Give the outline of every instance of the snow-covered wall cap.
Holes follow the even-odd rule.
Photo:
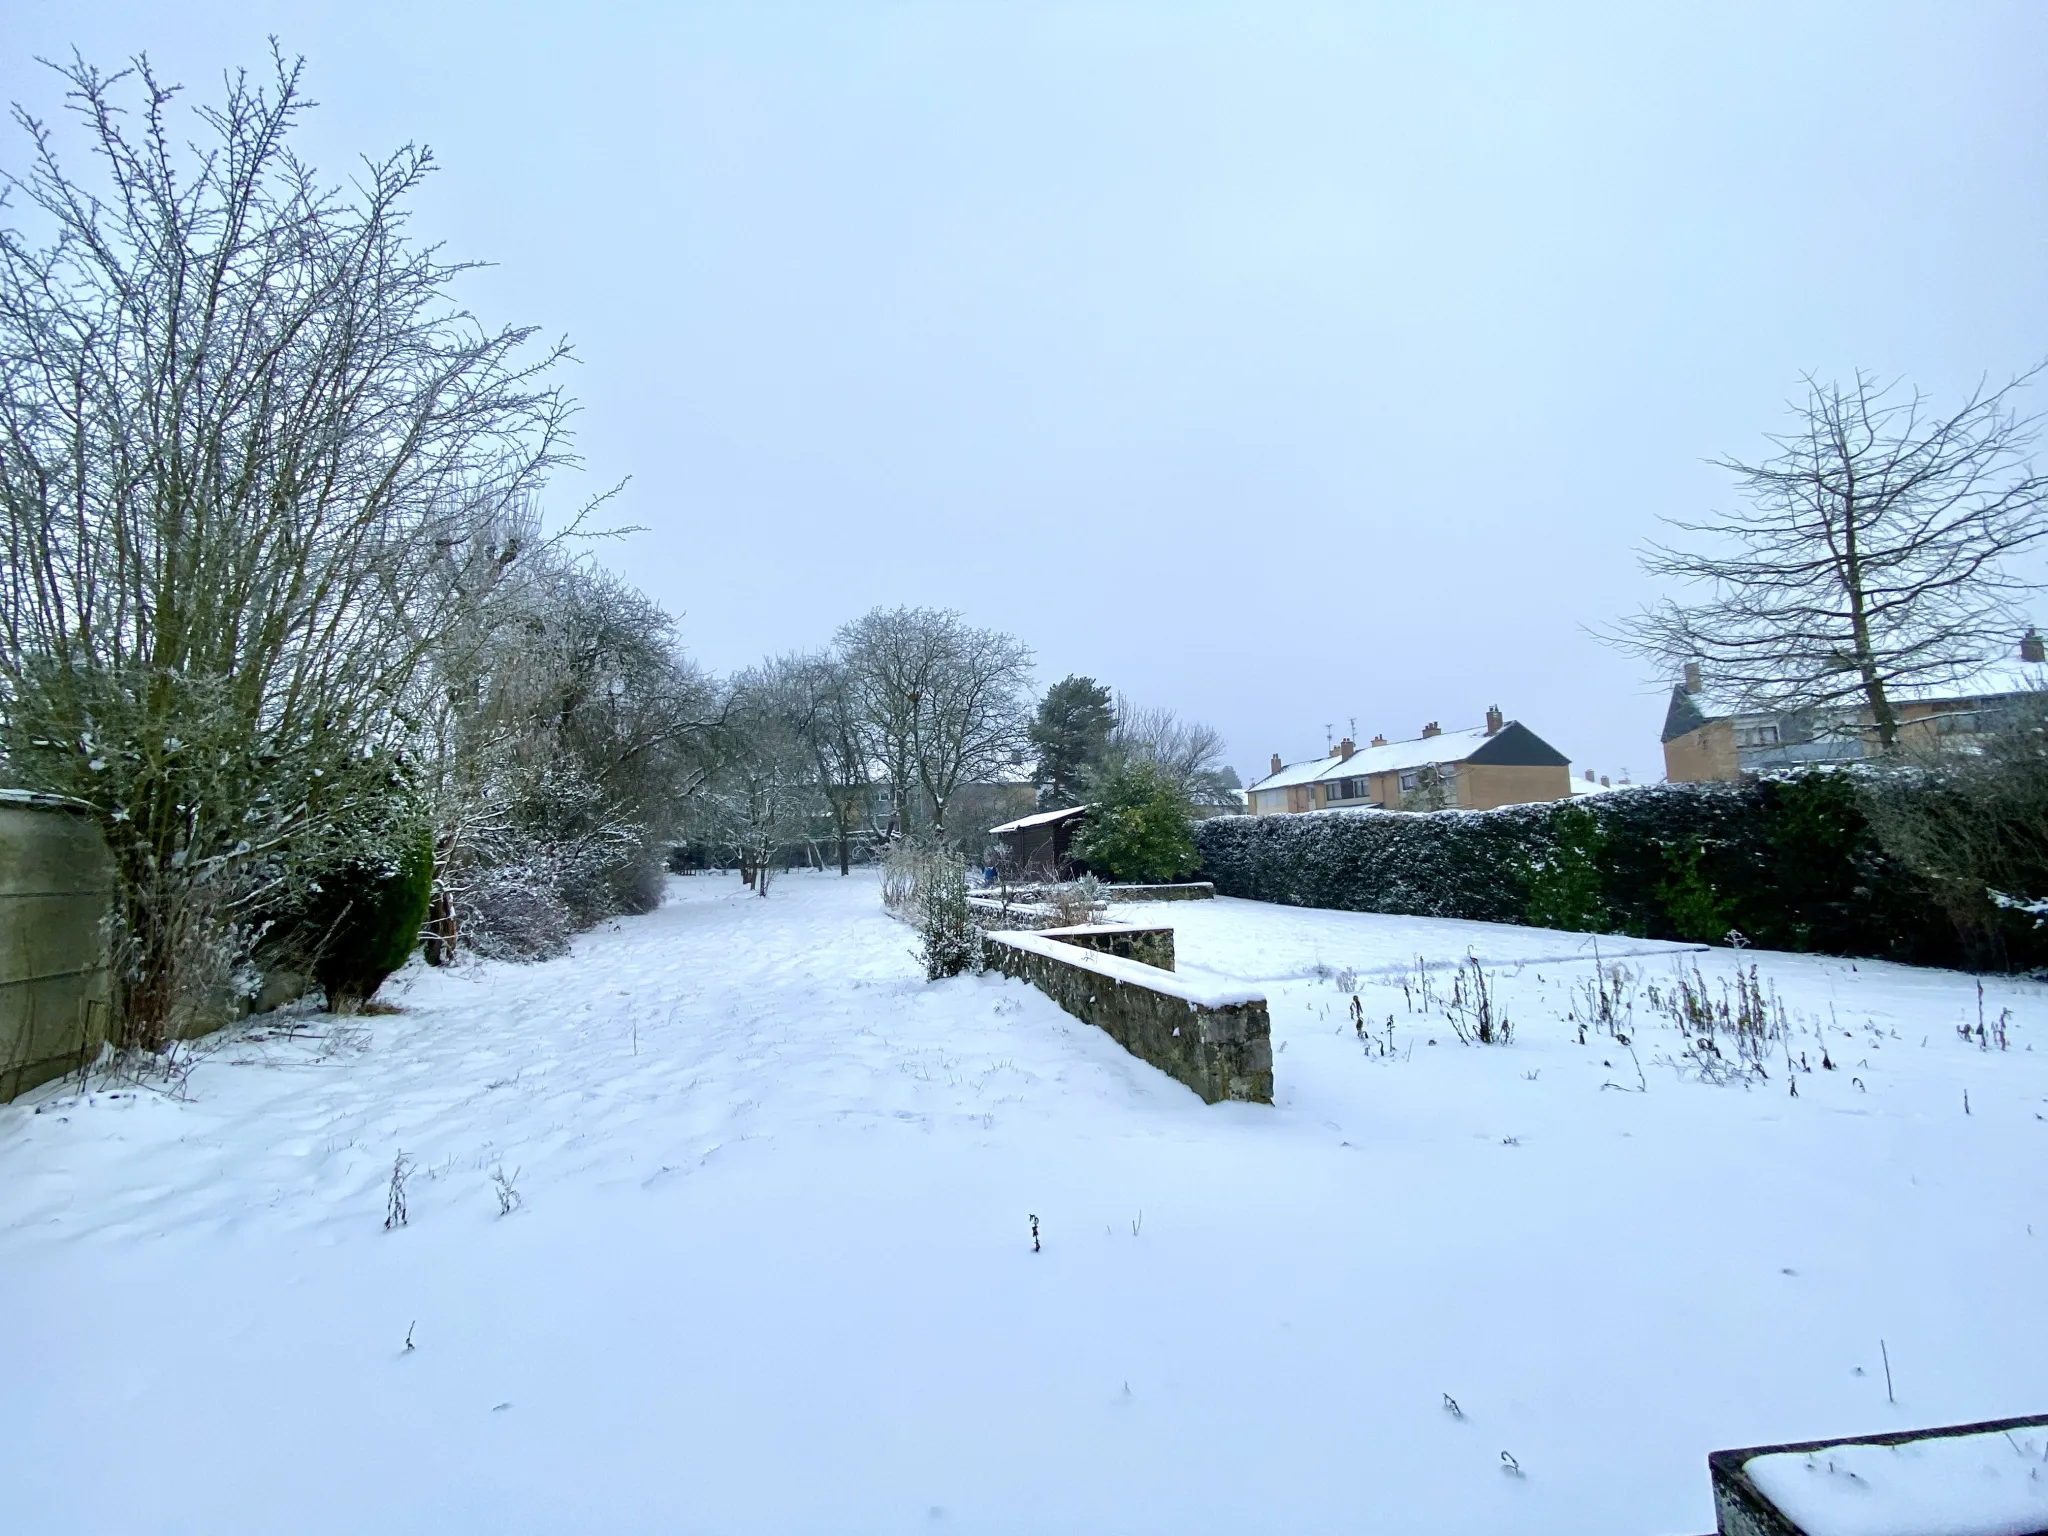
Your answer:
[[[1350,757],[1332,756],[1289,766],[1250,785],[1251,790],[1281,788],[1306,784],[1326,779],[1405,770],[1428,765],[1463,761],[1494,737],[1482,727],[1474,727],[1387,745],[1357,749]]]
[[[1049,824],[1084,814],[1089,807],[1084,805],[1037,813],[1013,820],[989,829],[989,835],[998,835]]]
[[[1195,1007],[1217,1009],[1266,1001],[1263,990],[1242,984],[1193,982],[1176,973],[1049,938],[1031,932],[999,931],[987,934],[990,940],[1085,970],[1116,981],[1180,999]]]
[[[0,804],[7,804],[79,811],[88,811],[93,808],[86,802],[61,795],[17,789],[0,788]]]

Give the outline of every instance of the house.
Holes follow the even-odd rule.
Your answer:
[[[1519,722],[1504,720],[1498,706],[1488,709],[1484,726],[1445,732],[1432,721],[1417,739],[1390,744],[1381,736],[1359,749],[1347,737],[1331,756],[1289,766],[1273,755],[1271,773],[1248,788],[1249,810],[1252,815],[1287,814],[1335,808],[1430,809],[1489,809],[1504,805],[1567,799],[1572,793],[1568,759]]]
[[[1003,844],[1005,864],[1018,875],[1042,879],[1069,879],[1076,867],[1069,850],[1073,834],[1079,829],[1088,807],[1077,806],[1023,816],[989,829],[989,834]]]
[[[1870,707],[1845,705],[1790,711],[1715,712],[1697,664],[1687,664],[1684,681],[1673,687],[1661,736],[1668,780],[1675,782],[1731,781],[1748,774],[1814,764],[1852,762],[1879,754],[1881,747]],[[2048,696],[2037,678],[2015,675],[2004,680],[2029,685],[1945,696],[1895,698],[1901,749],[1913,755],[1972,748],[1985,737],[2048,710]],[[2033,652],[2023,643],[2022,656],[2033,660]]]

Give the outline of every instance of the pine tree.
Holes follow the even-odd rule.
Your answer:
[[[1088,677],[1071,675],[1048,689],[1029,731],[1030,739],[1039,756],[1034,782],[1038,787],[1038,805],[1041,810],[1059,809],[1076,804],[1089,771],[1103,760],[1115,719],[1109,690]]]

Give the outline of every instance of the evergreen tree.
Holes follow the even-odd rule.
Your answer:
[[[1173,881],[1192,873],[1199,864],[1187,791],[1148,760],[1138,759],[1120,768],[1098,786],[1092,806],[1074,843],[1074,853],[1094,870],[1116,880],[1143,883]]]
[[[1039,758],[1033,781],[1038,787],[1038,805],[1042,811],[1076,805],[1090,770],[1102,762],[1115,721],[1109,690],[1088,677],[1071,675],[1048,689],[1028,733]]]

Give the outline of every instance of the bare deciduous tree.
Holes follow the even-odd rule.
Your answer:
[[[462,539],[478,517],[522,499],[563,458],[568,402],[546,379],[562,348],[528,349],[528,329],[484,330],[450,296],[461,267],[404,238],[405,204],[432,164],[417,147],[368,164],[346,188],[325,187],[288,146],[303,104],[299,66],[278,57],[269,85],[231,75],[222,104],[197,111],[201,142],[189,150],[171,112],[175,94],[142,63],[109,76],[78,60],[59,70],[96,172],[84,180],[62,161],[55,129],[17,107],[30,147],[29,169],[5,182],[50,233],[40,245],[16,228],[0,230],[0,745],[17,781],[81,798],[97,811],[122,877],[124,1038],[154,1045],[191,1004],[194,955],[220,954],[222,936],[281,856],[343,821],[370,827],[377,797],[404,791],[392,752],[403,729],[395,713],[436,624],[436,547]]]
[[[2041,584],[2011,561],[2048,536],[2048,482],[2028,461],[2040,418],[2018,414],[2013,396],[2039,373],[2038,368],[1995,390],[1980,386],[1956,411],[1935,415],[1917,392],[1903,397],[1860,372],[1847,388],[1809,378],[1792,432],[1770,439],[1779,452],[1763,462],[1717,461],[1737,477],[1747,505],[1699,522],[1668,520],[1701,547],[1649,546],[1644,569],[1701,591],[1699,598],[1647,608],[1606,638],[1672,672],[1695,660],[1737,707],[1776,710],[1842,707],[1864,709],[1883,752],[1898,751],[1897,696],[1922,687],[1953,683],[2009,649],[2022,622],[2015,602]]]
[[[920,805],[936,834],[944,836],[946,808],[961,784],[1005,771],[1020,760],[1029,720],[1025,697],[1031,651],[1007,634],[966,625],[956,611],[921,608],[878,609],[842,628],[839,642],[871,757],[891,787],[894,833],[908,836]]]
[[[1169,708],[1140,706],[1119,693],[1105,761],[1106,772],[1113,773],[1122,765],[1137,761],[1148,762],[1194,806],[1235,806],[1236,773],[1221,764],[1225,743],[1220,733],[1208,725],[1185,719]]]

